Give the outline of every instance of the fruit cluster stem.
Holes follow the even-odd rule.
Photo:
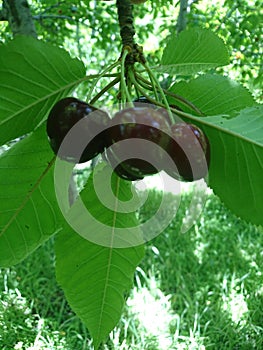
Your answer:
[[[122,42],[122,53],[127,50],[129,53],[126,60],[126,65],[132,65],[136,62],[146,63],[145,58],[143,54],[143,48],[136,44],[134,37],[135,33],[133,11],[133,5],[130,0],[116,0],[116,4],[118,12],[118,20],[120,28],[120,34]]]
[[[124,48],[127,46],[133,49],[135,42],[134,40],[135,30],[133,22],[134,22],[133,11],[133,6],[130,0],[117,0],[116,3],[117,8],[118,12],[118,19],[120,27],[120,35],[122,40],[122,44]]]

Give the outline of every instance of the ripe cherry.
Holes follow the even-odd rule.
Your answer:
[[[171,157],[176,166],[176,167],[164,169],[168,174],[178,180],[191,181],[201,179],[207,175],[210,159],[210,147],[208,139],[201,129],[194,125],[181,122],[171,126],[171,136],[170,142],[167,148],[167,152]]]
[[[160,111],[151,108],[143,107],[135,107],[122,110],[116,113],[110,124],[108,132],[110,148],[106,150],[106,154],[110,163],[113,168],[118,164],[129,173],[131,177],[142,178],[146,175],[154,174],[161,170],[163,157],[163,153],[162,149],[166,148],[169,142],[169,123]]]
[[[70,145],[65,145],[62,152],[59,153],[60,158],[69,161],[82,163],[90,160],[103,151],[105,146],[105,132],[100,130],[106,129],[109,121],[109,117],[106,112],[102,111],[87,103],[72,97],[67,97],[57,102],[50,111],[47,121],[47,135],[48,135],[51,147],[55,154],[58,154],[59,149],[66,135],[75,124],[81,120],[85,121],[78,132],[78,138],[73,141]],[[83,140],[91,140],[83,151],[79,160],[78,158],[79,150],[83,143]]]
[[[155,109],[159,109],[160,112],[164,114],[167,119],[168,120],[169,120],[169,116],[167,110],[163,108],[161,108],[151,102],[144,96],[140,96],[134,100],[133,101],[135,104],[136,102],[136,107],[143,107],[143,104],[148,104],[148,107],[151,107]],[[183,111],[180,107],[174,104],[170,104],[169,106],[174,109],[181,111]]]
[[[104,154],[102,155],[104,160],[108,162],[113,169],[116,174],[120,177],[126,180],[132,181],[139,180],[143,179],[143,176],[139,175],[135,175],[130,171],[129,170],[129,166],[127,165],[125,166],[124,162],[120,163],[118,159],[116,157],[114,153],[111,148],[108,148]]]
[[[132,101],[135,103],[146,104],[152,105],[152,101],[151,103],[145,96],[140,96]]]

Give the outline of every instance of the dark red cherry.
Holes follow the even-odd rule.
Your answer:
[[[129,171],[129,166],[126,165],[126,168],[124,162],[120,163],[118,159],[116,157],[111,148],[108,148],[103,154],[103,159],[109,163],[109,164],[117,175],[122,178],[126,180],[132,181],[139,180],[143,179],[143,176],[139,174],[136,175]]]
[[[132,101],[135,103],[139,103],[148,104],[152,104],[152,102],[151,102],[144,96],[140,96]]]
[[[169,140],[168,134],[169,132],[169,124],[165,117],[157,110],[146,107],[135,107],[122,110],[116,113],[110,124],[108,132],[110,148],[110,151],[114,156],[115,165],[110,161],[111,166],[115,168],[116,164],[120,164],[130,175],[138,178],[142,178],[146,175],[156,174],[162,167],[162,162],[164,154],[163,150],[167,147]],[[109,153],[108,149],[105,153]]]
[[[144,103],[149,103],[150,105],[150,101],[144,96],[141,96],[137,97],[137,98],[133,100],[133,102]]]
[[[114,170],[114,171],[117,175],[123,179],[130,181],[134,181],[143,179],[144,177],[140,175],[136,175],[130,172],[128,166],[128,169],[125,169],[122,164],[119,164]]]
[[[106,112],[102,111],[87,103],[72,97],[67,97],[57,102],[50,111],[47,121],[47,134],[49,138],[51,147],[55,154],[58,154],[58,151],[65,137],[72,127],[81,120],[84,122],[79,129],[77,136],[70,144],[63,147],[62,152],[59,152],[59,157],[65,160],[69,161],[82,163],[90,160],[103,151],[105,146],[105,131],[100,131],[107,128],[110,119]],[[83,148],[83,140],[87,141],[87,145],[78,160],[79,149]]]
[[[207,175],[210,159],[210,147],[208,139],[201,129],[194,125],[181,122],[171,126],[171,135],[172,135],[167,151],[171,157],[176,167],[164,168],[165,171],[171,176],[178,180],[191,181],[201,179]]]
[[[134,102],[136,107],[143,107],[143,104],[148,104],[148,107],[153,107],[151,108],[157,109],[162,113],[163,113],[169,122],[170,122],[170,119],[167,110],[163,108],[161,108],[151,102],[144,96],[141,96],[132,101]],[[181,111],[183,111],[179,106],[172,104],[168,106],[172,107],[171,108]]]

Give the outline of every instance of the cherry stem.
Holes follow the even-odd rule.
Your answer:
[[[152,92],[153,91],[153,87],[143,83],[142,81],[138,80],[136,80],[139,85],[143,88]]]
[[[140,80],[144,85],[146,87],[150,90],[153,90],[151,83],[151,82],[141,76],[141,74],[136,71],[135,73],[136,79]]]
[[[125,105],[127,100],[129,101],[127,102],[132,102],[132,100],[126,83],[127,79],[127,72],[125,63],[126,63],[126,57],[128,56],[129,52],[128,50],[124,50],[122,53],[121,58],[121,89],[120,87],[121,93],[121,100],[124,105]]]
[[[146,97],[149,102],[157,106],[164,108],[166,108],[166,106],[162,103],[158,101],[155,100],[145,93],[145,91],[144,87],[139,84],[142,84],[138,82],[135,77],[133,72],[131,70],[129,73],[129,77],[132,82],[137,90],[145,97]],[[179,115],[183,117],[194,121],[198,118],[200,119],[199,117],[186,113],[175,108],[169,106],[170,110],[177,115]]]
[[[118,18],[120,29],[120,34],[122,41],[123,48],[127,47],[128,46],[133,49],[135,43],[134,39],[135,31],[133,23],[134,18],[133,17],[133,6],[131,2],[131,0],[117,0],[116,3],[117,8],[118,12]]]
[[[195,105],[183,97],[179,95],[173,93],[165,89],[163,89],[164,93],[167,95],[168,95],[181,102],[186,106],[187,106],[193,110],[198,114],[202,116],[204,116],[204,113],[199,110]]]
[[[102,72],[97,75],[97,77],[90,88],[88,93],[87,96],[87,101],[89,101],[93,92],[95,87],[100,79],[107,73],[112,70],[120,64],[119,60],[106,67]]]
[[[195,116],[197,115],[192,115],[188,113],[186,113],[175,108],[171,107],[170,108],[174,113],[183,117],[191,120],[192,121],[196,121],[197,119],[202,123],[206,124],[205,119],[206,118],[202,118]]]
[[[135,89],[147,98],[147,95],[146,95],[144,90],[142,86],[138,83],[134,75],[134,72],[131,70],[129,70],[129,79],[134,85]]]
[[[151,85],[155,96],[155,99],[158,100],[158,95],[155,82],[152,76],[153,75],[149,75],[151,81]]]
[[[146,62],[146,63],[143,63],[143,65],[146,69],[147,72],[149,76],[153,86],[158,89],[159,93],[160,93],[166,109],[167,109],[168,114],[170,119],[172,123],[175,123],[174,117],[172,112],[171,111],[170,107],[163,90],[158,80],[155,76],[154,74]]]
[[[157,106],[159,106],[163,108],[165,107],[165,105],[157,100],[156,100],[152,98],[147,94],[145,93],[145,89],[136,79],[132,71],[130,71],[129,77],[132,82],[134,85],[136,90],[140,92],[149,102]],[[151,90],[152,92],[152,89]]]
[[[112,87],[116,85],[120,80],[120,76],[117,77],[104,87],[97,95],[92,98],[93,99],[88,103],[93,104],[107,91]]]
[[[135,78],[138,84],[144,89],[151,91],[153,91],[153,87],[147,83],[147,84],[142,80],[141,80],[139,75],[135,72]]]
[[[162,89],[166,95],[170,96],[177,100],[181,102],[186,106],[187,106],[193,110],[197,113],[202,116],[204,116],[204,114],[192,103],[183,97],[177,94],[171,92],[165,89]],[[136,78],[141,81],[144,85],[143,84],[141,85],[150,90],[152,90],[151,85],[151,83],[142,77],[140,74],[136,73]]]
[[[95,79],[101,76],[99,75],[101,74],[90,74],[92,75],[88,75],[82,79],[85,81],[86,80],[90,80]],[[103,77],[115,77],[119,76],[119,73],[114,73],[110,74],[104,74]]]

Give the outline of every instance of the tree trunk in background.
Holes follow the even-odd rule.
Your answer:
[[[180,8],[178,17],[177,22],[177,32],[178,34],[183,30],[186,28],[187,22],[187,12],[188,0],[180,0]]]
[[[34,24],[28,3],[26,0],[3,0],[3,11],[5,17],[8,21],[10,28],[14,36],[19,35],[17,34],[23,35],[27,35],[32,36],[36,38],[37,36],[36,30]]]

